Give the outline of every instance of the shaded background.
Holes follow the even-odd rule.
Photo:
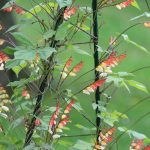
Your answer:
[[[129,7],[121,11],[118,10],[114,7],[106,8],[101,11],[101,16],[98,17],[99,23],[105,23],[102,27],[99,32],[99,44],[103,49],[107,49],[110,36],[115,36],[120,33],[125,29],[135,23],[135,21],[130,21],[130,19],[141,14],[146,11],[148,11],[147,7],[144,1],[137,0],[140,6],[141,10],[139,10],[133,7]],[[129,72],[141,67],[150,65],[150,57],[145,53],[131,44],[127,43],[121,39],[120,44],[117,48],[118,53],[127,52],[127,58],[114,69],[113,68],[114,72],[123,71]],[[136,103],[140,100],[148,95],[134,88],[130,88],[131,92],[130,94],[125,88],[119,88],[113,96],[112,100],[108,106],[109,110],[116,110],[120,112],[124,112],[128,108]],[[141,25],[131,28],[127,33],[131,40],[132,40],[143,46],[149,50],[150,44],[150,29],[146,28]],[[77,124],[85,125],[91,129],[94,127],[92,126],[77,113],[74,110],[71,114],[72,122],[69,126],[71,130],[65,132],[69,135],[89,133],[93,133],[94,131],[86,129],[84,131],[77,126]],[[93,68],[93,61],[92,57],[82,55],[75,53],[71,49],[66,51],[64,48],[64,52],[59,55],[59,62],[65,62],[69,56],[73,56],[76,63],[83,59],[85,65],[84,69],[82,73]],[[128,113],[129,120],[122,123],[129,128],[136,120],[149,111],[150,105],[150,98],[136,107]],[[92,108],[93,95],[89,96],[83,94],[78,95],[78,99],[85,111],[85,114],[95,123],[95,113]],[[63,150],[67,149],[66,146],[69,147],[76,141],[79,139],[87,141],[94,142],[94,139],[91,137],[80,137],[78,138],[66,138],[62,139],[56,147],[57,150]],[[142,83],[147,87],[148,91],[150,91],[150,68],[144,70],[136,72],[134,79]],[[143,133],[150,138],[150,116],[147,116],[134,126],[134,130]],[[36,41],[41,39],[41,35],[36,27],[32,28],[23,28],[25,34],[30,37],[31,40]],[[85,82],[93,78],[93,73],[91,73],[86,76],[76,83],[70,86],[74,93],[83,87],[84,87]],[[118,143],[118,150],[127,150],[130,144],[131,140],[128,135],[124,135]],[[83,42],[88,40],[88,37],[84,34],[79,32],[74,38],[74,42]],[[90,6],[91,0],[77,0],[75,2],[81,6]],[[92,54],[92,52],[87,44],[83,46],[80,46],[80,48]],[[31,4],[28,5],[26,0],[22,0],[21,5],[25,7],[31,7]],[[64,88],[72,81],[70,80],[64,84]],[[108,94],[112,93],[113,89],[111,89],[105,93],[109,93]],[[16,21],[20,19],[18,16],[14,16]],[[57,78],[58,74],[56,72],[55,77]],[[112,149],[116,150],[115,145]],[[145,20],[149,20],[146,17]]]

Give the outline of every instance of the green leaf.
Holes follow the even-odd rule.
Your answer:
[[[56,52],[56,50],[54,48],[50,47],[46,47],[42,49],[38,49],[37,52],[39,55],[41,59],[47,60],[48,57],[50,57],[52,53]]]
[[[75,150],[91,150],[93,145],[92,143],[91,145],[91,143],[80,140],[78,140],[75,145],[70,149]]]
[[[18,59],[14,59],[7,61],[5,65],[5,66],[7,69],[11,69],[16,66],[19,66],[22,60]]]
[[[44,36],[44,40],[45,38],[46,40],[50,38],[54,35],[56,31],[49,29],[49,32],[48,30],[45,34],[44,32],[43,38]]]
[[[77,53],[78,53],[82,55],[86,55],[91,57],[91,55],[87,52],[86,51],[81,49],[77,46],[73,46],[73,50]]]
[[[17,51],[14,53],[15,59],[19,59],[31,61],[31,60],[35,59],[36,53],[36,51],[34,50],[28,51],[30,50],[20,50],[18,51]]]
[[[71,5],[72,4],[72,0],[56,0],[60,7],[60,8]]]
[[[143,134],[132,130],[128,130],[127,134],[128,133],[131,137],[132,136],[136,139],[145,139],[147,137]]]
[[[57,41],[61,40],[60,41],[65,39],[66,36],[67,38],[67,32],[68,28],[67,24],[68,25],[65,21],[64,23],[60,25],[57,31],[55,37],[56,42]]]
[[[135,46],[141,50],[145,52],[150,55],[150,52],[144,47],[129,39],[128,35],[124,34],[122,34],[122,36],[124,39],[126,41],[131,44]]]
[[[21,43],[22,44],[29,46],[33,46],[33,44],[29,39],[28,37],[27,37],[23,34],[19,32],[13,32],[15,33],[11,33],[17,41]]]
[[[120,87],[122,83],[122,82],[124,79],[120,77],[114,76],[108,76],[106,82],[109,83],[113,82],[116,87]]]
[[[20,27],[20,24],[16,24],[18,25],[11,26],[8,30],[7,29],[5,33],[11,32],[12,31]]]
[[[143,84],[133,80],[126,80],[126,81],[128,84],[129,85],[138,89],[144,92],[148,93],[148,90],[147,89]]]
[[[9,55],[14,55],[14,53],[16,50],[16,49],[8,46],[7,47],[3,49],[3,52]]]

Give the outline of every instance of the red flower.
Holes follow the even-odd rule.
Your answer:
[[[82,69],[83,65],[83,64],[82,60],[80,63],[76,65],[73,69],[74,70],[70,72],[69,75],[72,76],[76,76],[76,72],[78,72]]]
[[[58,128],[61,129],[65,127],[69,121],[69,118],[67,117],[61,121],[58,125]]]
[[[72,107],[75,102],[76,101],[72,100],[70,102],[66,107],[64,111],[65,115],[66,114],[70,112]]]
[[[55,113],[53,114],[49,122],[49,129],[50,131],[52,127],[56,125],[56,120],[59,114],[60,103],[58,103],[56,107]]]
[[[23,89],[22,94],[23,97],[25,97],[25,99],[29,99],[30,97],[30,96],[29,92],[25,89]]]
[[[90,93],[96,91],[94,90],[98,89],[96,88],[101,86],[105,83],[106,79],[99,79],[99,80],[93,83],[89,86],[84,89],[83,92],[84,93],[90,95]]]
[[[0,51],[0,70],[4,70],[4,65],[9,59],[9,57],[7,55]]]
[[[112,136],[113,134],[116,130],[116,128],[112,128],[108,130],[107,129],[106,133],[104,133],[102,132],[104,131],[100,132],[98,139],[98,143],[95,144],[94,149],[96,150],[100,149],[98,150],[104,150],[106,148],[107,144],[108,143],[112,141]]]
[[[149,145],[145,147],[144,150],[150,150],[150,145]]]
[[[64,19],[67,20],[72,16],[70,15],[74,15],[76,11],[77,8],[76,7],[72,7],[71,9],[71,7],[67,7],[64,13]]]
[[[35,122],[35,126],[37,126],[41,125],[41,123],[40,119],[36,119]]]
[[[6,12],[12,12],[13,11],[13,7],[12,6],[10,7],[4,8],[3,11]]]
[[[129,150],[134,150],[132,149],[137,150],[141,150],[143,146],[143,140],[133,140],[129,148]]]
[[[25,11],[21,8],[17,6],[15,8],[17,14],[21,14],[21,15],[25,13]]]
[[[126,1],[116,5],[117,8],[121,10],[122,9],[128,7],[130,5],[135,1],[133,0],[128,0]]]

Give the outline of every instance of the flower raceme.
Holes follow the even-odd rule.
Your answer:
[[[121,3],[116,5],[116,7],[120,10],[125,8],[131,5],[134,1],[135,0],[129,0],[125,1]]]
[[[150,28],[150,22],[145,22],[144,25],[145,27]]]
[[[17,14],[23,15],[25,12],[21,7],[17,6],[14,4],[11,5],[11,6],[3,9],[4,12],[13,12],[11,11],[15,10]]]
[[[9,60],[9,57],[7,55],[0,51],[0,70],[4,70],[5,63]]]
[[[7,92],[4,87],[0,85],[0,112],[1,116],[4,116],[2,117],[7,118],[8,117],[6,113],[4,113],[9,111],[9,107],[8,109],[7,104],[11,103],[10,99],[9,98],[9,94],[8,96]]]
[[[143,140],[133,140],[129,148],[129,150],[141,150],[142,149],[144,144],[143,145]]]
[[[93,83],[84,89],[83,92],[85,94],[90,95],[90,93],[94,92],[97,88],[98,87],[102,86],[105,82],[106,81],[105,77],[104,79],[100,79],[97,81]]]
[[[107,145],[107,143],[111,142],[112,140],[112,136],[116,130],[116,128],[112,128],[110,129],[105,133],[101,132],[100,133],[98,139],[98,143],[96,143],[93,150],[105,150],[105,149]]]
[[[108,58],[109,59],[107,59],[101,63],[96,68],[96,72],[97,70],[100,74],[100,77],[105,77],[109,74],[113,72],[112,71],[111,68],[114,67],[126,57],[126,54],[123,54],[117,57],[115,52],[113,51]]]
[[[30,99],[30,95],[28,91],[25,89],[23,89],[22,94],[22,96],[26,99]]]
[[[73,15],[75,14],[77,7],[67,7],[65,10],[64,15],[64,19],[67,20]]]
[[[70,72],[69,69],[71,66],[72,61],[73,63],[73,59],[71,56],[67,61],[64,67],[62,74],[62,78],[65,79],[68,75],[71,76],[76,76],[76,73],[79,72],[81,71],[79,70],[81,70],[83,66],[83,62],[82,61],[77,64]]]
[[[75,102],[76,101],[72,100],[70,102],[66,107],[62,115],[61,116],[59,121],[57,125],[56,119],[57,119],[59,115],[59,111],[60,105],[58,102],[55,113],[53,114],[49,123],[49,128],[48,130],[50,134],[51,134],[53,139],[59,138],[61,136],[58,134],[63,132],[63,131],[62,129],[66,126],[68,122],[70,122],[68,114],[70,113],[71,109],[73,106]]]

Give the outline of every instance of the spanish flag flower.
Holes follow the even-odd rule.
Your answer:
[[[53,134],[56,123],[56,119],[58,118],[59,113],[60,103],[58,103],[56,107],[55,113],[53,114],[49,122],[49,125],[48,130],[50,134]]]
[[[71,62],[72,64],[73,58],[71,56],[67,61],[64,67],[62,74],[62,78],[65,79],[69,71],[68,69],[71,67]]]
[[[117,66],[119,62],[121,62],[126,56],[126,54],[123,54],[117,57],[115,52],[113,51],[108,58],[109,59],[107,59],[101,63],[96,68],[96,72],[97,70],[100,74],[100,77],[106,77],[107,75],[112,73],[112,72],[111,68]]]
[[[79,72],[81,71],[79,70],[81,70],[83,66],[83,62],[82,61],[76,65],[69,74],[71,76],[76,76],[76,73]]]
[[[145,22],[144,25],[145,27],[150,28],[150,20],[149,22]]]
[[[98,143],[96,143],[93,150],[105,150],[108,143],[112,141],[112,137],[114,133],[116,130],[116,128],[112,128],[110,129],[106,132],[105,133],[101,132],[100,133],[98,139]]]
[[[30,99],[30,95],[28,91],[29,90],[23,89],[22,94],[22,96],[26,99]]]
[[[0,70],[4,70],[5,63],[9,60],[9,57],[7,55],[0,51]]]
[[[64,15],[64,19],[67,20],[73,15],[75,14],[77,8],[75,7],[67,7],[65,10]]]
[[[12,6],[10,7],[4,8],[3,11],[6,12],[12,12],[13,11],[13,7]]]
[[[6,105],[11,103],[11,101],[8,94],[6,90],[3,86],[0,85],[0,111],[1,115],[5,118],[7,118],[7,116],[6,112],[10,111],[9,110],[9,107]]]
[[[83,92],[85,94],[90,95],[90,93],[94,92],[97,88],[98,87],[102,86],[105,82],[106,81],[105,77],[104,79],[100,79],[97,81],[93,83],[84,89]]]
[[[133,140],[129,148],[129,150],[141,150],[142,149],[144,144],[143,141],[144,140]]]
[[[116,5],[116,7],[120,10],[125,8],[131,5],[134,1],[135,0],[129,0],[125,1],[121,3]]]

